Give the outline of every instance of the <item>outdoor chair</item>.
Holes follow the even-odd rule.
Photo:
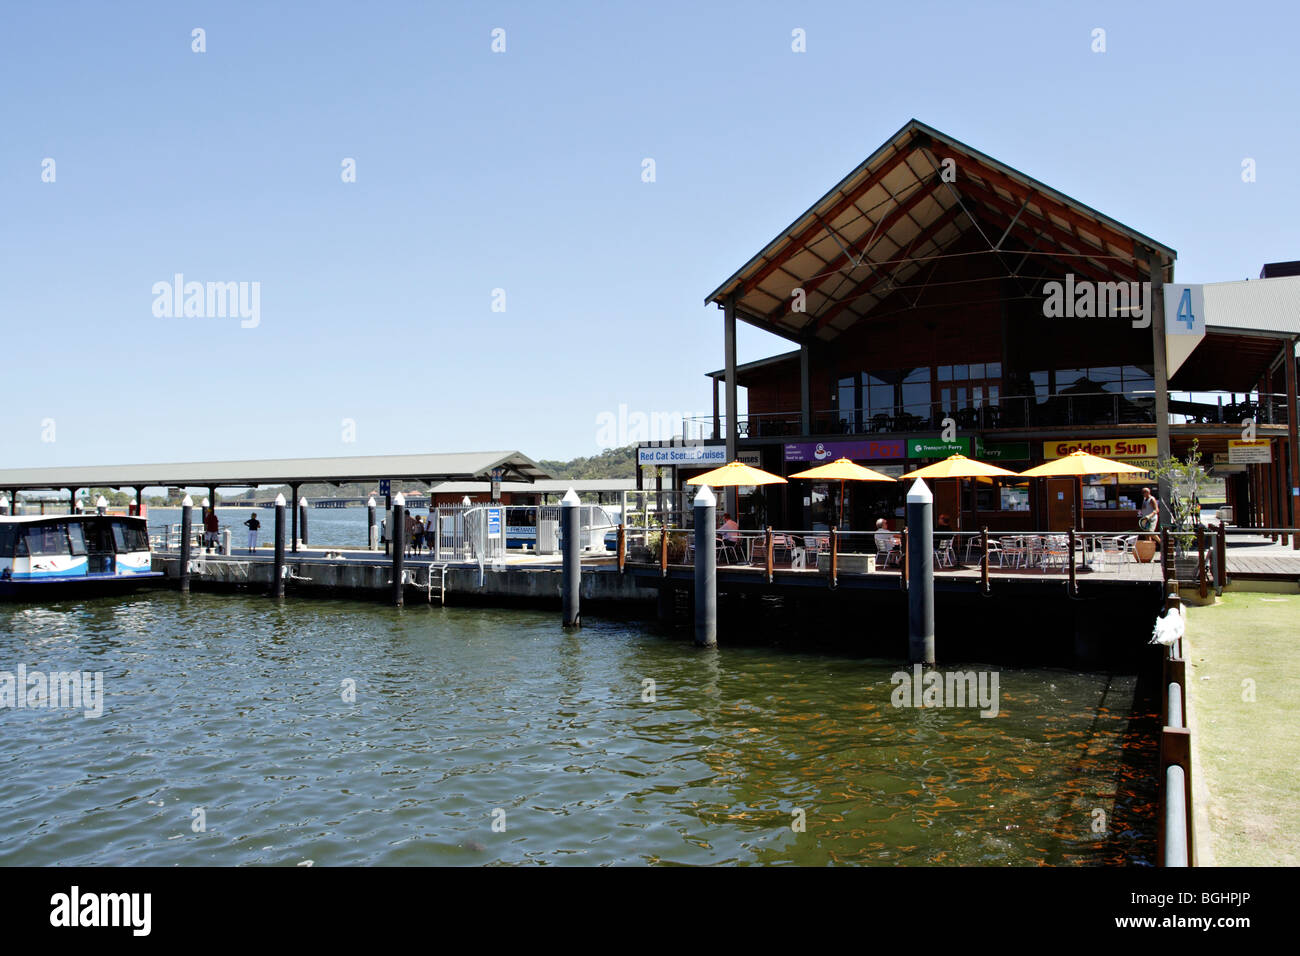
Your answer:
[[[952,538],[949,536],[935,543],[934,554],[935,563],[941,567],[945,567],[952,568],[955,564],[955,556]]]
[[[1054,563],[1064,570],[1069,556],[1069,548],[1068,537],[1061,535],[1048,536],[1043,548],[1041,564],[1043,571],[1048,570]]]

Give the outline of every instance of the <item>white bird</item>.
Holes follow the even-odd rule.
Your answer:
[[[1150,643],[1171,646],[1184,636],[1185,628],[1185,621],[1183,612],[1181,608],[1171,608],[1166,610],[1164,614],[1156,619]]]

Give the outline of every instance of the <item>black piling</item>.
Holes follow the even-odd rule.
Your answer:
[[[580,603],[581,577],[581,516],[580,499],[572,487],[561,500],[563,626],[568,627],[577,627],[581,625]]]
[[[182,503],[182,529],[180,547],[180,591],[187,594],[190,590],[190,569],[192,526],[192,513],[193,503],[191,498],[187,494]]]
[[[935,660],[934,615],[933,528],[932,522],[933,494],[919,477],[907,494],[906,505],[908,538],[911,544],[908,555],[909,661],[915,663],[933,664]]]
[[[283,599],[285,592],[285,518],[286,504],[283,495],[278,495],[275,504],[275,528],[273,568],[272,596],[278,599]]]
[[[388,538],[392,549],[392,602],[395,607],[402,607],[404,603],[404,585],[403,581],[405,540],[405,498],[400,492],[393,500]]]
[[[701,487],[693,501],[693,513],[695,544],[694,567],[695,597],[694,626],[694,641],[697,646],[712,647],[717,646],[717,589],[715,529],[716,499],[707,485]]]

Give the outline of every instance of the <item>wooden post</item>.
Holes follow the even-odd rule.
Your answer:
[[[1068,531],[1069,571],[1069,588],[1071,597],[1077,596],[1078,592],[1077,583],[1077,575],[1075,548],[1076,538],[1075,530],[1073,528]]]
[[[902,532],[902,555],[900,581],[900,589],[906,591],[908,587],[908,572],[910,548],[910,542],[909,529],[905,527]]]
[[[1160,530],[1160,555],[1162,579],[1166,580],[1170,580],[1169,557],[1169,549],[1170,537],[1167,527]]]
[[[626,531],[624,523],[620,522],[617,529],[617,566],[620,574],[625,573],[626,563]]]
[[[1217,565],[1219,569],[1219,582],[1224,585],[1230,583],[1228,576],[1226,562],[1226,526],[1221,520],[1218,526],[1218,536],[1216,541],[1217,559]]]
[[[661,576],[666,577],[668,566],[668,545],[669,529],[667,525],[661,525],[660,565]],[[698,561],[699,556],[695,555]]]
[[[1197,575],[1199,596],[1203,599],[1208,596],[1205,536],[1203,526],[1198,523],[1196,533],[1198,556],[1198,564]]]
[[[984,526],[981,532],[981,547],[982,551],[981,568],[981,578],[982,592],[985,596],[991,593],[990,586],[989,549],[988,527]]]
[[[829,585],[833,589],[837,584],[838,539],[837,527],[832,527],[830,531],[829,542],[830,540]]]
[[[766,579],[769,584],[774,580],[774,554],[773,535],[772,528],[768,526],[765,532],[765,561]]]

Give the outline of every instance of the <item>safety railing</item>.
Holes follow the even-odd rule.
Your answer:
[[[1194,830],[1192,822],[1192,790],[1190,768],[1191,741],[1186,719],[1186,671],[1183,643],[1185,636],[1185,613],[1175,580],[1167,581],[1167,592],[1162,620],[1158,621],[1152,639],[1163,644],[1161,692],[1161,728],[1159,746],[1159,766],[1160,808],[1158,815],[1158,857],[1162,865],[1168,867],[1189,867],[1194,857]]]
[[[1076,531],[997,533],[941,529],[932,533],[933,567],[937,573],[978,573],[987,591],[991,575],[1063,576],[1075,594],[1080,576],[1157,582],[1164,579],[1164,564],[1158,559],[1159,539],[1152,535]],[[858,531],[718,528],[714,540],[719,568],[762,568],[770,581],[776,571],[815,571],[829,576],[834,584],[841,574],[900,572],[900,587],[905,587],[911,534],[906,530]],[[620,567],[658,566],[665,575],[671,567],[694,565],[694,528],[656,527],[634,530],[621,528]],[[1215,584],[1216,572],[1211,556],[1216,543],[1210,533],[1204,533],[1202,547],[1188,573],[1188,580]]]
[[[157,552],[179,552],[183,538],[183,523],[163,525],[162,530],[150,532],[149,537],[151,550]],[[197,554],[204,548],[206,533],[200,522],[196,521],[192,524],[190,545],[193,552]],[[220,524],[217,533],[217,544],[219,548],[224,546],[228,533],[232,542],[231,548],[236,547],[234,528],[225,524]]]

